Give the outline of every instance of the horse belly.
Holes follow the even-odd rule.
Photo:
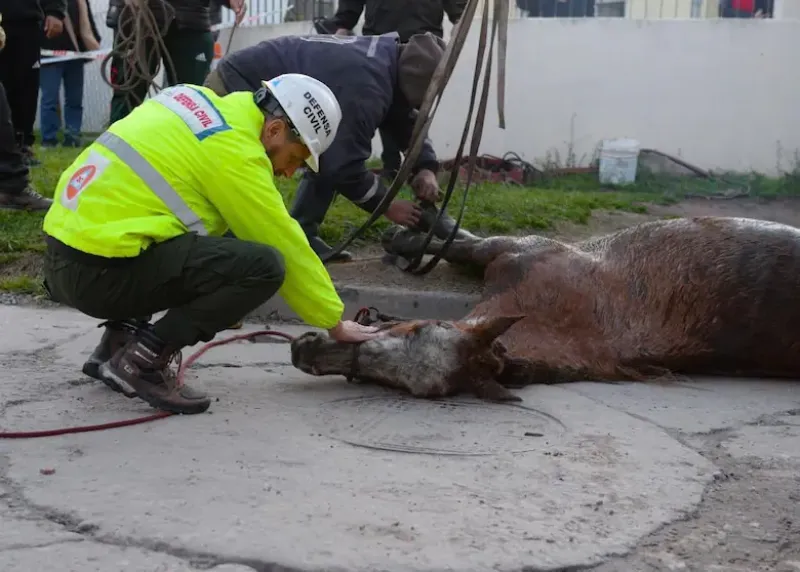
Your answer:
[[[796,333],[800,319],[800,231],[783,225],[732,219],[698,221],[684,230],[683,235],[663,237],[654,244],[651,256],[625,260],[618,268],[627,275],[625,282],[630,298],[629,308],[641,316],[632,332],[636,351],[625,356],[629,363],[650,361],[671,369],[777,375],[800,376],[800,344]]]

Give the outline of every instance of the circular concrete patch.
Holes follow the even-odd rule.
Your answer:
[[[509,453],[519,453],[538,450],[559,440],[565,431],[564,425],[557,419],[543,412],[517,405],[460,400],[429,400],[400,396],[375,396],[340,399],[322,404],[323,425],[330,437],[355,446],[401,452],[442,455],[481,456]]]

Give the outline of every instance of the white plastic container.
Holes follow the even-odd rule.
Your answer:
[[[599,179],[601,184],[620,185],[633,184],[636,178],[640,145],[639,141],[632,139],[609,139],[603,141],[600,152],[599,163]]]

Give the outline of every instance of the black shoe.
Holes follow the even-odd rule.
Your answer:
[[[334,249],[317,236],[309,238],[309,243],[313,250],[321,259]],[[325,262],[348,262],[352,261],[354,257],[351,252],[345,250]]]
[[[0,210],[46,211],[50,208],[52,200],[41,196],[30,187],[27,187],[20,192],[15,194],[11,194],[0,192]]]
[[[65,148],[79,148],[84,146],[83,139],[79,137],[65,136],[62,146]]]

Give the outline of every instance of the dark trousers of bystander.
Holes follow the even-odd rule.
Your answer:
[[[166,73],[167,85],[182,83],[202,85],[209,71],[214,54],[214,40],[210,31],[182,29],[173,21],[163,39],[172,67],[163,61],[162,66]],[[133,81],[131,75],[133,71],[122,58],[114,57],[111,63],[111,83],[123,87],[123,89],[114,89],[111,102],[110,123],[114,123],[128,115],[132,109],[143,101],[149,87],[147,81]],[[155,71],[159,63],[154,56],[148,65],[151,72]],[[152,40],[146,52],[154,55]],[[114,40],[116,46],[119,36],[115,31]],[[121,21],[120,26],[129,25]],[[142,61],[137,65],[143,65]]]
[[[29,185],[29,170],[17,142],[10,108],[8,103],[4,84],[0,82],[0,194],[8,196],[17,196]]]
[[[124,320],[151,315],[166,310],[166,314],[154,324],[153,331],[163,342],[176,349],[211,340],[219,332],[226,329],[276,294],[283,282],[285,270],[283,259],[278,251],[266,245],[224,237],[206,237],[188,233],[150,247],[137,257],[126,259],[109,259],[86,254],[71,248],[49,237],[44,270],[46,287],[52,298],[95,318],[107,320]]]
[[[4,22],[3,26],[7,36],[5,48],[0,53],[0,82],[4,85],[14,127],[17,143],[21,147],[31,147],[34,143],[33,129],[36,117],[39,92],[40,70],[40,40],[42,36],[41,23],[37,21]]]

